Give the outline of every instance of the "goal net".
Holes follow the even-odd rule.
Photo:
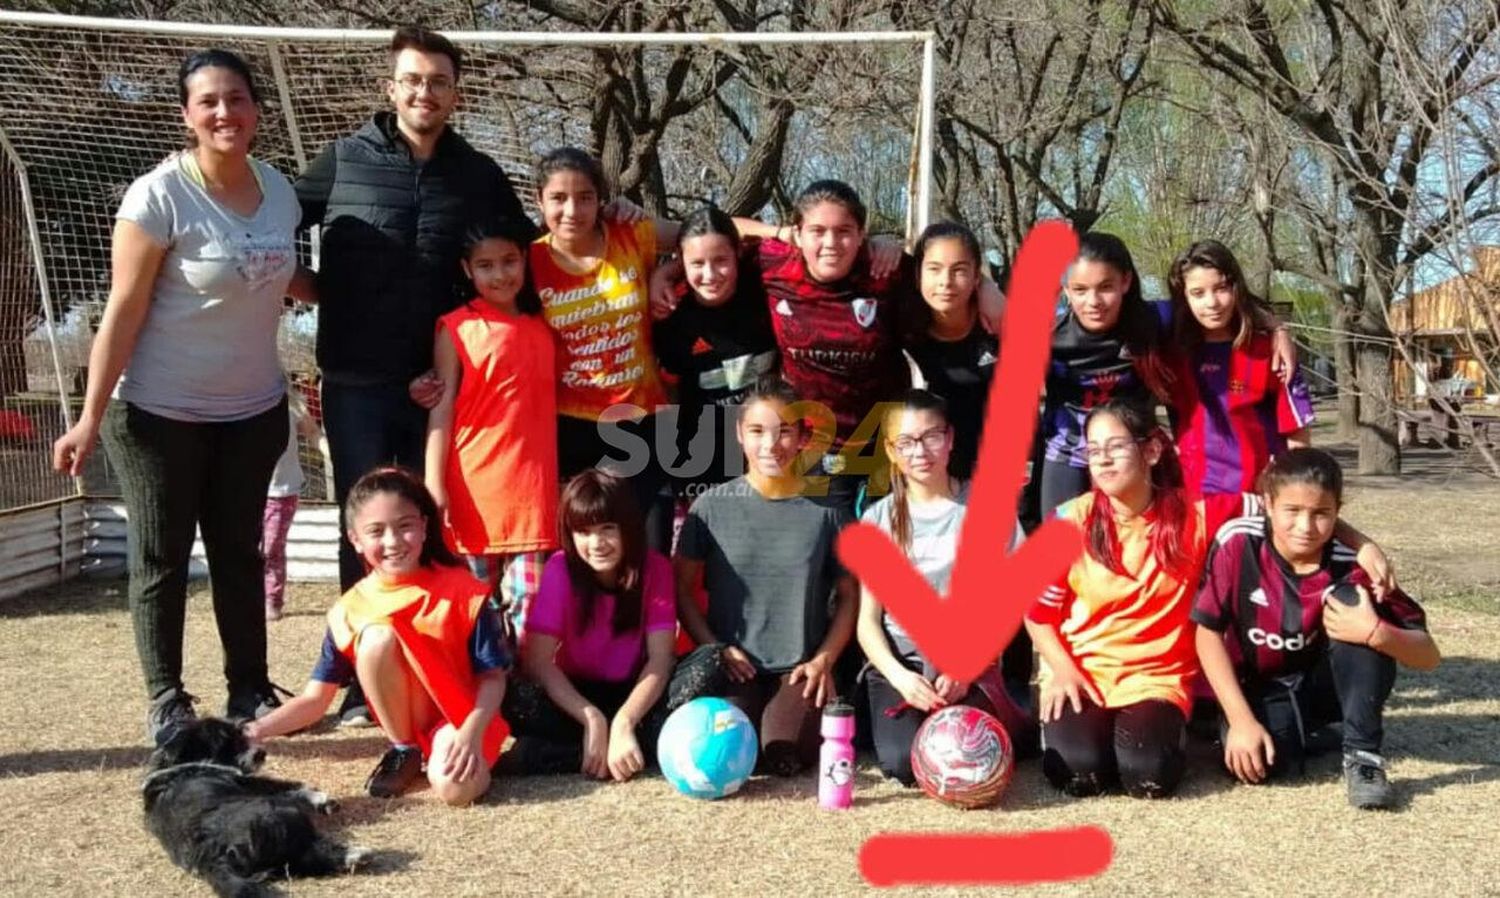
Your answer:
[[[0,12],[0,440],[0,511],[77,495],[113,495],[113,479],[102,450],[78,484],[49,472],[48,449],[81,404],[88,349],[109,289],[109,234],[124,188],[184,143],[175,72],[187,54],[211,46],[234,50],[253,67],[263,100],[254,153],[292,178],[327,144],[389,106],[384,93],[389,32],[278,29],[118,21]],[[708,199],[719,203],[744,186],[742,173],[766,152],[765,130],[783,126],[763,212],[774,217],[803,183],[817,177],[843,177],[863,193],[879,228],[903,231],[924,221],[930,138],[924,136],[922,98],[931,94],[930,46],[924,34],[736,34],[726,35],[514,34],[446,32],[465,52],[461,105],[453,123],[470,142],[499,161],[528,202],[533,195],[531,169],[540,152],[565,143],[600,151],[598,134],[633,129],[619,166],[680,215]],[[318,415],[313,345],[316,309],[286,315],[280,341],[285,369]],[[316,445],[304,440],[305,498],[326,499],[326,465]],[[640,159],[659,159],[640,177]]]

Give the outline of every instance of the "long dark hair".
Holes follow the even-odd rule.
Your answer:
[[[519,251],[527,272],[522,287],[515,299],[517,311],[526,315],[539,315],[543,310],[530,275],[530,267],[527,263],[533,228],[530,222],[511,217],[497,216],[477,222],[465,232],[462,247],[462,258],[467,261],[475,249],[486,240],[497,239],[512,243]]]
[[[892,463],[890,470],[890,516],[892,537],[904,553],[909,555],[911,550],[912,525],[906,476],[897,464]],[[945,427],[951,428],[947,403],[941,396],[923,389],[911,389],[903,395],[898,405],[893,407],[890,414],[894,415],[903,412],[929,412],[941,418]]]
[[[616,572],[615,599],[611,628],[615,635],[640,627],[642,617],[644,577],[647,554],[644,522],[629,484],[613,474],[596,469],[587,469],[570,480],[564,488],[560,499],[559,536],[573,593],[578,597],[581,608],[581,626],[586,629],[591,625],[602,589],[594,571],[579,554],[573,538],[574,533],[596,525],[613,524],[619,528],[622,540],[621,560]]]
[[[424,543],[419,556],[419,563],[425,567],[441,566],[462,567],[462,563],[445,542],[442,526],[442,519],[435,501],[420,477],[408,469],[394,465],[375,468],[361,477],[350,490],[345,504],[344,515],[348,527],[353,528],[355,518],[362,507],[375,496],[382,493],[395,495],[413,505],[425,519]]]
[[[1192,312],[1185,292],[1185,273],[1192,268],[1216,269],[1229,283],[1234,297],[1234,319],[1230,326],[1234,333],[1233,346],[1243,348],[1258,330],[1255,315],[1255,308],[1267,304],[1248,288],[1241,265],[1230,249],[1219,241],[1210,239],[1195,242],[1173,261],[1168,274],[1168,285],[1173,305],[1175,347],[1190,352],[1203,342],[1204,332]]]
[[[1143,451],[1147,444],[1155,443],[1160,451],[1159,461],[1151,468],[1152,505],[1156,509],[1157,519],[1151,534],[1150,552],[1160,567],[1180,575],[1192,569],[1191,532],[1194,525],[1185,493],[1183,472],[1173,444],[1143,402],[1113,398],[1093,407],[1085,421],[1085,432],[1096,417],[1111,416],[1123,425]],[[1112,505],[1107,495],[1095,485],[1093,489],[1093,502],[1083,526],[1086,548],[1090,556],[1116,574],[1128,576],[1121,559],[1121,553]]]
[[[709,204],[696,210],[682,220],[678,235],[678,251],[680,256],[682,245],[689,239],[702,236],[716,235],[726,237],[737,255],[740,249],[740,240],[737,229],[731,216],[716,206]]]
[[[939,221],[928,225],[918,238],[912,252],[920,285],[920,274],[925,257],[932,244],[942,240],[958,240],[974,264],[975,287],[969,298],[970,307],[978,305],[978,289],[984,263],[981,247],[973,231],[961,223],[950,221]],[[919,296],[917,302],[902,302],[902,331],[909,339],[920,340],[925,336],[932,323],[933,314],[925,299]]]
[[[1168,401],[1173,378],[1163,356],[1162,339],[1154,313],[1147,307],[1139,274],[1127,246],[1118,236],[1102,232],[1090,231],[1080,236],[1077,260],[1098,262],[1110,266],[1123,275],[1128,275],[1131,283],[1122,300],[1119,317],[1112,331],[1130,352],[1135,367],[1150,391],[1163,401]]]

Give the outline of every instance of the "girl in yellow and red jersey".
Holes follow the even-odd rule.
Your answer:
[[[1042,660],[1040,708],[1044,773],[1055,786],[1075,796],[1088,796],[1119,785],[1136,797],[1162,797],[1174,791],[1184,772],[1183,733],[1190,706],[1190,680],[1199,670],[1188,615],[1207,549],[1202,506],[1183,491],[1181,470],[1170,441],[1143,406],[1114,398],[1095,407],[1086,418],[1084,447],[1093,483],[1092,491],[1063,504],[1056,514],[1081,526],[1086,549],[1059,584],[1049,589],[1028,614],[1027,627]]]
[[[421,776],[425,759],[427,777],[436,795],[450,805],[467,805],[488,790],[491,769],[509,732],[498,713],[510,660],[486,585],[469,575],[443,541],[436,505],[418,477],[405,470],[389,466],[367,473],[351,489],[346,508],[350,539],[371,570],[330,609],[321,656],[303,693],[245,728],[252,740],[298,731],[320,720],[340,688],[357,678],[380,725],[392,744],[366,783],[373,797],[388,798],[401,794]]]
[[[537,168],[538,199],[547,233],[530,246],[528,262],[546,322],[559,337],[557,413],[560,475],[566,479],[606,461],[629,480],[640,507],[650,515],[656,505],[656,494],[665,481],[656,453],[656,412],[667,401],[651,343],[648,289],[659,246],[674,244],[679,226],[671,222],[647,219],[632,223],[604,218],[599,212],[608,198],[608,187],[600,163],[582,150],[564,147],[546,154]],[[666,527],[659,521],[647,525],[652,548],[665,550]]]

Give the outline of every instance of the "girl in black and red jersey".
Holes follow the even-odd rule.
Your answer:
[[[1276,456],[1260,478],[1267,515],[1231,521],[1220,534],[1191,616],[1197,625],[1196,648],[1201,666],[1222,707],[1225,767],[1244,783],[1258,783],[1300,766],[1309,749],[1309,733],[1329,722],[1343,721],[1343,763],[1349,802],[1359,808],[1390,807],[1392,797],[1381,754],[1383,709],[1395,681],[1397,664],[1427,671],[1439,664],[1439,650],[1425,628],[1425,614],[1416,602],[1396,588],[1375,600],[1367,574],[1356,565],[1354,552],[1333,538],[1342,498],[1342,471],[1330,454],[1303,447]]]

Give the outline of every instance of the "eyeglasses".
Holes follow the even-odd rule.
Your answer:
[[[915,453],[919,445],[929,453],[937,453],[945,444],[948,437],[947,428],[930,430],[916,437],[903,435],[889,442],[890,446],[898,453],[903,456],[909,456]]]
[[[443,96],[449,94],[454,88],[455,84],[452,78],[444,75],[438,75],[426,77],[412,73],[406,73],[395,78],[394,83],[398,85],[406,92],[410,94],[417,94],[425,86],[429,92],[435,96]]]
[[[1145,440],[1118,438],[1110,440],[1103,444],[1087,444],[1084,454],[1089,463],[1100,461],[1105,457],[1118,458],[1127,454],[1131,448]]]

